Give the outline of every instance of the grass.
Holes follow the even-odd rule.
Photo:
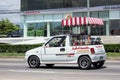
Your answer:
[[[111,57],[120,57],[120,53],[110,52],[106,54],[108,55],[106,56]]]
[[[5,58],[23,58],[25,55],[25,53],[0,53],[0,57]]]
[[[0,53],[0,58],[24,58],[25,54],[26,53]],[[120,53],[110,52],[108,52],[107,55],[107,59],[112,60],[110,59],[115,60],[120,60]]]
[[[108,52],[107,55],[107,59],[109,59],[120,60],[120,53],[112,52]]]

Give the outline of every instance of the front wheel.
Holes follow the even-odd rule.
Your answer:
[[[94,62],[93,65],[95,68],[101,68],[104,64],[105,61],[101,61],[99,62]]]
[[[91,66],[91,61],[89,57],[87,56],[83,56],[78,59],[78,64],[81,69],[89,69]]]
[[[40,66],[40,59],[36,56],[31,56],[28,60],[28,64],[30,68],[36,68]]]

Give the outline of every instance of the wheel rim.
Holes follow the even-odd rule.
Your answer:
[[[32,60],[31,58],[29,62],[31,67],[36,67],[37,63],[38,63],[36,59],[34,58],[32,58]]]
[[[82,68],[87,68],[89,64],[88,65],[88,60],[84,59],[83,58],[80,62],[81,69]]]
[[[91,66],[91,62],[90,58],[86,56],[81,56],[83,57],[79,58],[79,62],[78,63],[80,68],[85,69],[89,69]]]

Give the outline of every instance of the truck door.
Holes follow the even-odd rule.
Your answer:
[[[45,52],[46,53],[42,55],[42,61],[45,62],[65,62],[67,58],[66,50],[65,46],[66,36],[59,36],[61,37],[56,37],[52,38],[49,42],[48,40],[48,43],[46,43],[44,48]]]

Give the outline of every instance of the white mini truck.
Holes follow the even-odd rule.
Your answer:
[[[96,68],[101,68],[103,66],[106,59],[106,55],[105,52],[104,47],[101,43],[100,39],[93,42],[91,40],[91,44],[89,44],[85,43],[85,36],[84,38],[79,35],[56,35],[58,36],[54,36],[49,40],[45,43],[44,42],[43,46],[32,49],[26,52],[25,57],[26,61],[28,64],[30,68],[35,68],[40,66],[40,64],[44,64],[48,67],[51,67],[55,65],[53,64],[78,64],[79,68],[84,69],[89,69],[91,66],[92,65]],[[75,45],[73,44],[75,40],[76,38],[77,44]]]

